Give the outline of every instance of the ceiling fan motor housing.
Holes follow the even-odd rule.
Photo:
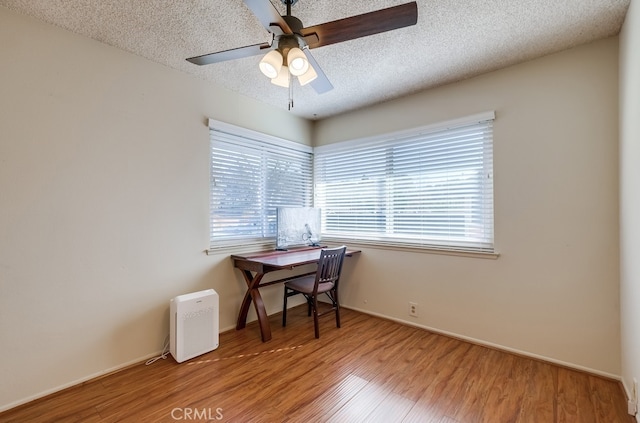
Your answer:
[[[278,37],[277,42],[277,49],[282,53],[285,58],[288,51],[293,48],[303,48],[304,44],[300,42],[300,37],[294,34],[295,35],[283,35]]]

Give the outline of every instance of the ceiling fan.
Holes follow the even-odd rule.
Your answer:
[[[309,51],[311,49],[401,28],[417,24],[417,6],[416,1],[304,28],[301,20],[291,15],[291,6],[299,0],[281,0],[286,6],[286,15],[281,16],[269,0],[243,0],[246,5],[254,14],[271,35],[271,41],[185,59],[197,65],[205,65],[267,53],[260,62],[260,69],[274,84],[290,88],[291,77],[297,76],[301,85],[310,84],[317,93],[321,94],[333,89],[333,86]]]

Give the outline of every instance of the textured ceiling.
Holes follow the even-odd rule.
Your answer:
[[[311,51],[335,88],[324,94],[318,94],[309,86],[293,86],[294,107],[290,112],[309,119],[319,119],[455,81],[617,34],[623,22],[630,0],[418,0],[418,23],[414,26],[315,49]],[[268,33],[241,0],[0,0],[1,5],[168,66],[214,82],[236,92],[286,110],[288,105],[288,90],[271,84],[258,70],[259,56],[203,66],[188,63],[185,58],[269,41]],[[401,4],[409,0],[301,0],[292,7],[292,14],[302,20],[305,27]],[[284,15],[285,7],[280,0],[268,0]]]

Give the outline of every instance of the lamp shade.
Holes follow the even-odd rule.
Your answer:
[[[295,76],[299,76],[303,74],[307,71],[309,67],[309,63],[303,51],[297,47],[289,50],[287,54],[287,62],[289,69],[290,73]]]
[[[271,82],[276,85],[286,88],[290,87],[289,86],[289,71],[287,66],[281,66],[281,68],[277,76],[276,77],[271,79]]]
[[[308,70],[303,74],[297,77],[301,86],[303,86],[311,82],[317,78],[318,76],[316,72],[312,66],[308,66]]]
[[[263,57],[259,64],[259,68],[264,75],[271,79],[276,78],[281,70],[283,63],[283,59],[281,54],[276,50],[272,50]]]

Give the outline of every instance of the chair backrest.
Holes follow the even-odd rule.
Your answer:
[[[314,293],[316,293],[320,285],[330,283],[333,287],[337,288],[346,251],[346,246],[342,246],[335,248],[327,248],[322,250],[318,264],[314,289]]]

